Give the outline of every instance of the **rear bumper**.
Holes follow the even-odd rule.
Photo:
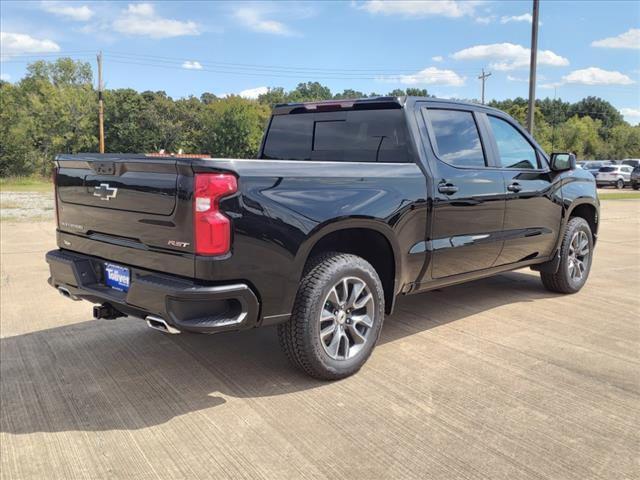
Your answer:
[[[222,331],[239,330],[256,327],[259,317],[259,303],[256,296],[248,285],[241,283],[222,285],[204,285],[184,278],[159,273],[126,265],[130,270],[130,286],[128,292],[122,292],[106,286],[104,282],[104,260],[96,257],[63,250],[52,250],[45,255],[50,267],[49,283],[55,288],[61,288],[72,297],[87,300],[93,303],[108,304],[123,314],[144,318],[150,315],[161,318],[179,330],[203,333],[214,333]]]

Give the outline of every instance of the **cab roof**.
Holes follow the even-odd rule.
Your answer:
[[[351,99],[337,99],[309,102],[287,103],[276,104],[273,109],[273,115],[282,115],[296,113],[301,113],[327,111],[356,110],[383,109],[400,109],[413,104],[418,101],[425,101],[431,103],[440,103],[444,105],[462,105],[478,109],[497,112],[501,112],[500,110],[476,103],[456,100],[442,99],[431,97],[405,96],[398,97],[390,96],[380,96],[376,97]]]

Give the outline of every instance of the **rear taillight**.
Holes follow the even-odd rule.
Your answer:
[[[221,255],[226,253],[230,250],[231,240],[231,227],[229,218],[219,211],[219,199],[237,192],[237,182],[235,176],[228,174],[196,174],[194,184],[194,231],[195,253],[201,255]]]

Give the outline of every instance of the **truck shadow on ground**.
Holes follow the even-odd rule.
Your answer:
[[[168,335],[149,330],[143,322],[129,319],[111,321],[89,321],[2,339],[0,345],[2,380],[0,430],[5,433],[20,434],[38,432],[134,430],[164,423],[177,416],[222,405],[229,398],[251,398],[275,396],[329,385],[309,378],[291,368],[280,350],[274,328],[257,329],[245,332],[216,335]],[[379,344],[384,344],[483,312],[490,315],[490,309],[509,304],[521,304],[553,296],[544,290],[537,276],[513,272],[508,274],[445,289],[399,299],[397,311],[386,320]],[[367,375],[366,367],[359,375]]]

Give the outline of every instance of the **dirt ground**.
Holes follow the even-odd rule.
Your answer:
[[[590,280],[582,292],[568,297],[545,292],[536,273],[526,270],[402,299],[395,314],[386,319],[380,344],[359,375],[329,384],[310,379],[288,367],[272,328],[218,336],[165,335],[134,319],[93,321],[89,303],[66,300],[48,286],[44,253],[55,246],[53,221],[1,221],[0,375],[0,478],[94,479],[113,478],[338,478],[361,479],[395,478],[534,479],[640,479],[640,200],[603,200],[601,232]]]

